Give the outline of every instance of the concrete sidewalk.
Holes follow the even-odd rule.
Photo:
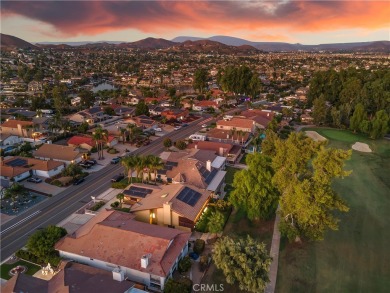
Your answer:
[[[271,265],[269,273],[270,282],[267,286],[265,290],[265,293],[274,293],[275,291],[277,277],[278,267],[279,250],[280,246],[280,232],[278,228],[280,220],[280,216],[278,212],[279,211],[279,207],[278,207],[275,220],[274,227],[272,242],[270,251],[270,255],[273,259]]]

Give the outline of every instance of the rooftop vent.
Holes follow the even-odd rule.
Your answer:
[[[141,258],[141,267],[143,268],[147,268],[149,263],[149,259],[151,258],[151,254],[145,254],[147,255],[143,255]]]

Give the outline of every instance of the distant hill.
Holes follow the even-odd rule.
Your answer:
[[[322,44],[314,45],[293,44],[282,42],[254,42],[239,38],[227,36],[215,36],[208,38],[204,38],[185,36],[177,37],[170,41],[162,38],[148,38],[133,42],[106,41],[98,42],[44,42],[34,45],[14,36],[0,34],[1,38],[1,46],[2,50],[20,48],[30,48],[35,49],[42,48],[65,49],[77,48],[89,50],[90,49],[96,49],[107,48],[111,49],[118,48],[131,48],[147,50],[160,49],[171,51],[186,51],[210,53],[217,52],[225,54],[234,53],[242,53],[257,52],[257,50],[274,52],[287,51],[312,51],[316,52],[321,51],[346,52],[381,52],[390,53],[390,41],[361,42],[349,43]]]
[[[363,42],[347,43],[321,44],[317,45],[313,45],[293,44],[282,42],[254,42],[239,38],[227,36],[215,36],[207,38],[201,38],[186,36],[178,36],[171,41],[176,42],[184,42],[188,40],[210,40],[222,43],[226,45],[237,46],[248,45],[264,51],[299,51],[297,50],[312,51],[330,50],[335,51],[356,51],[379,52],[390,52],[390,41]]]
[[[159,38],[152,38],[150,37],[148,38],[133,42],[123,43],[122,43],[117,46],[124,48],[129,48],[148,49],[163,49],[171,47],[177,44],[173,42],[165,39]]]
[[[189,40],[181,43],[177,43],[172,47],[166,50],[175,51],[187,51],[196,52],[209,53],[216,52],[225,54],[238,53],[242,53],[255,52],[259,50],[248,45],[240,46],[229,46],[222,43],[209,40],[201,40],[191,41]]]
[[[39,49],[38,47],[32,44],[14,36],[4,34],[0,33],[0,46],[2,50],[5,50],[10,49],[10,50],[19,48],[24,49],[30,49],[28,48],[35,49]]]

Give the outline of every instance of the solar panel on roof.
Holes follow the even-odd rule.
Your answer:
[[[148,189],[134,186],[131,186],[129,189],[124,191],[124,194],[128,195],[133,196],[144,198],[147,196],[145,195],[152,193],[153,191],[152,189]]]
[[[19,158],[17,158],[13,160],[6,163],[6,165],[13,167],[19,167],[27,165],[27,160]]]
[[[177,199],[191,206],[195,206],[202,194],[188,187],[185,187],[179,194],[177,197]]]
[[[218,171],[217,169],[213,169],[208,175],[205,179],[205,182],[208,184],[210,184],[213,179],[217,173]]]
[[[171,166],[178,166],[178,162],[167,161],[166,164],[166,165]]]

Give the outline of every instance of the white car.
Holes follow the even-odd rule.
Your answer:
[[[178,130],[181,129],[181,126],[178,126],[174,127],[174,130]]]
[[[162,132],[162,129],[160,128],[155,128],[154,130],[157,132]]]
[[[202,128],[206,128],[207,126],[208,125],[204,124],[203,123]]]

